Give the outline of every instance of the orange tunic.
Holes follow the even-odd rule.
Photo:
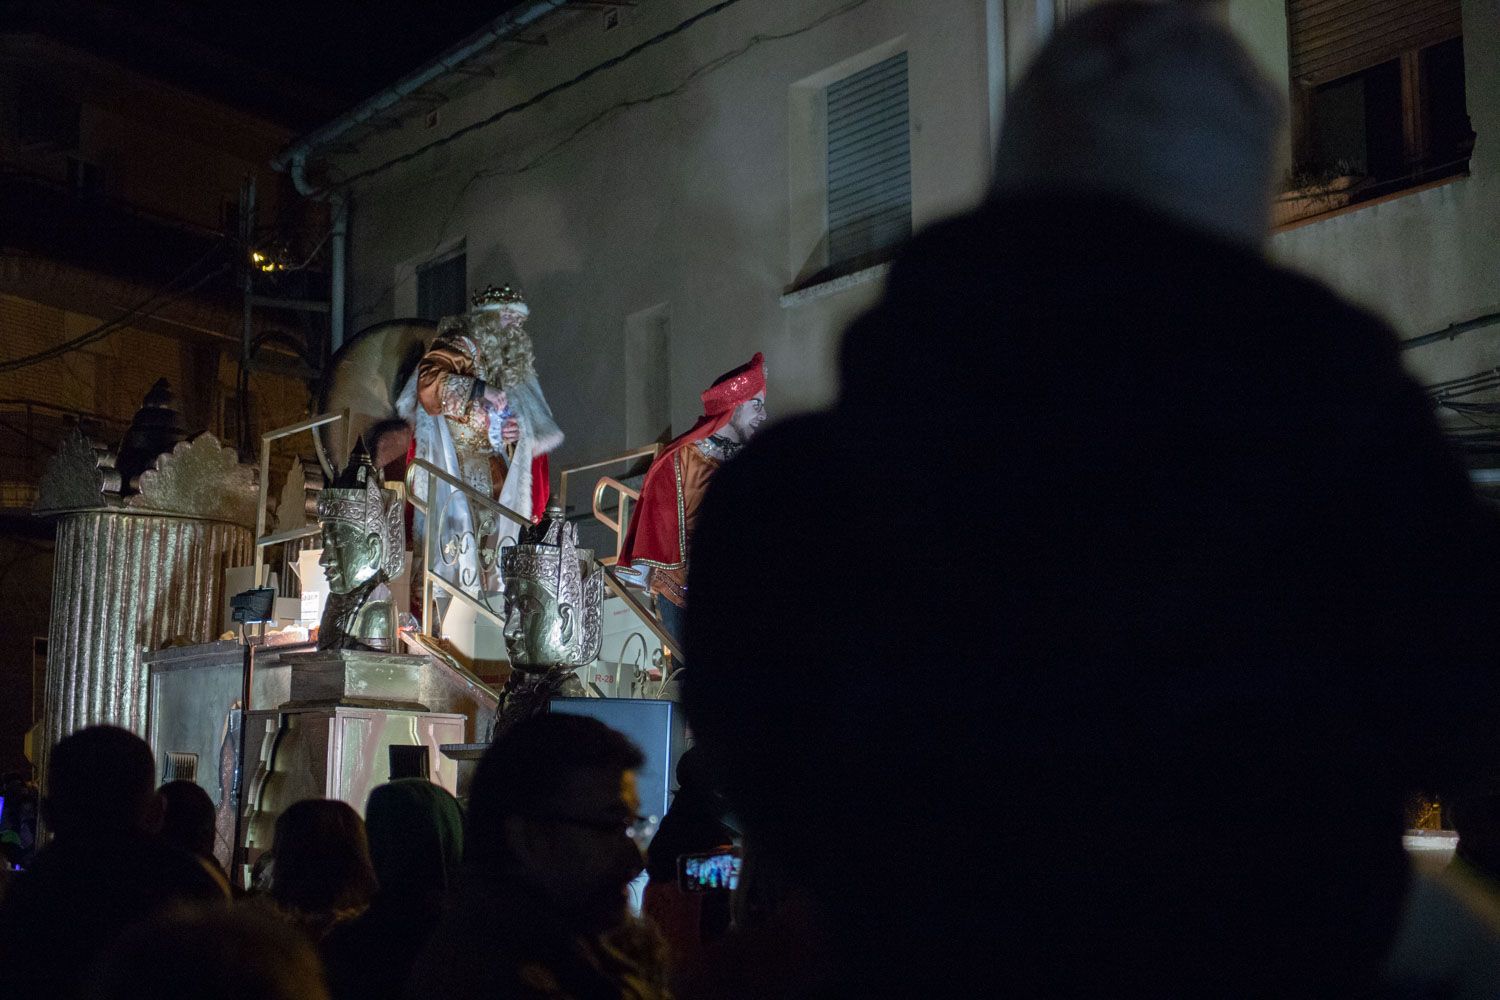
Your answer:
[[[687,602],[686,589],[689,551],[697,513],[712,474],[721,464],[719,460],[708,455],[697,442],[681,449],[674,456],[679,510],[681,514],[680,528],[682,561],[671,567],[652,567],[649,590],[679,607],[684,607]]]

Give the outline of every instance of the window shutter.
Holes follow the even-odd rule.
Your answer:
[[[1288,0],[1288,18],[1291,77],[1295,83],[1314,86],[1352,74],[1398,57],[1402,52],[1424,48],[1462,35],[1460,0]]]
[[[903,52],[827,87],[827,196],[829,265],[835,267],[865,258],[904,241],[911,233],[911,192],[907,54]]]

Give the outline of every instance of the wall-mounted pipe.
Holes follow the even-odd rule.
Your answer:
[[[350,206],[350,198],[347,192],[335,192],[330,197],[331,222],[330,249],[331,270],[330,281],[330,355],[339,350],[345,339],[345,310],[346,306],[348,221]]]
[[[348,217],[350,209],[349,192],[315,186],[307,176],[307,165],[313,153],[344,136],[347,132],[378,117],[425,86],[564,5],[567,0],[536,0],[514,7],[428,63],[364,101],[346,113],[298,139],[274,158],[271,167],[289,174],[298,193],[306,198],[328,201],[331,214],[330,353],[338,351],[345,339],[346,326]]]
[[[1399,341],[1399,349],[1406,350],[1445,340],[1451,339],[1468,332],[1500,323],[1500,311],[1482,315],[1466,321],[1452,324],[1443,330]]]
[[[445,52],[359,104],[344,114],[298,139],[272,161],[273,168],[290,174],[299,193],[306,197],[319,198],[327,193],[309,182],[305,173],[308,160],[314,152],[336,141],[353,129],[379,117],[421,88],[446,75],[501,41],[564,6],[568,0],[535,0],[514,7]]]

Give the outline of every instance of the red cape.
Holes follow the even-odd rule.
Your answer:
[[[675,569],[685,562],[683,547],[685,540],[679,506],[679,486],[677,479],[676,455],[683,448],[710,436],[729,422],[733,414],[731,409],[721,414],[700,417],[691,430],[670,442],[654,460],[646,475],[639,500],[635,503],[626,535],[618,555],[617,564],[626,568],[638,563],[662,569]]]
[[[540,522],[545,511],[550,494],[550,465],[548,455],[544,453],[533,458],[532,463],[532,518],[534,522]]]
[[[647,473],[617,558],[617,565],[630,567],[638,563],[662,569],[675,569],[685,562],[686,554],[676,456],[682,448],[712,435],[729,423],[738,405],[753,398],[765,388],[763,357],[758,351],[749,363],[724,375],[701,395],[705,413],[690,430],[671,441],[653,462]]]

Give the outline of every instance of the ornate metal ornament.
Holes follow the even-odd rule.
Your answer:
[[[502,552],[505,586],[505,639],[512,666],[523,671],[539,672],[560,666],[572,669],[589,664],[598,657],[602,642],[601,613],[604,585],[602,570],[593,564],[591,551],[577,549],[577,527],[567,522],[560,506],[554,500],[541,523],[523,532],[520,542]]]
[[[112,509],[130,513],[173,515],[254,527],[256,496],[255,469],[239,462],[235,450],[223,446],[210,434],[202,434],[155,458],[153,465],[138,477],[138,492],[131,492],[120,478],[114,450],[90,440],[75,427],[68,432],[40,479],[34,513],[42,517],[87,510]]]
[[[254,468],[239,463],[235,449],[223,447],[211,434],[204,433],[191,440],[178,443],[169,453],[159,456],[152,467],[139,475],[139,493],[126,499],[126,507],[142,511],[167,512],[210,520],[253,526],[256,520],[257,486]]]
[[[398,495],[382,487],[378,474],[362,447],[357,449],[348,467],[335,483],[319,493],[316,508],[321,523],[324,565],[330,593],[319,628],[319,649],[393,649],[396,633],[396,612],[386,583],[404,570],[405,551],[402,509]]]
[[[57,517],[41,766],[52,743],[82,726],[108,721],[144,733],[147,727],[147,673],[139,652],[171,642],[203,642],[218,634],[224,599],[223,566],[244,566],[252,556],[257,492],[254,471],[209,434],[183,441],[167,384],[156,383],[120,446],[100,445],[75,428],[69,431],[41,477],[34,514]]]
[[[116,456],[112,449],[86,436],[75,426],[66,433],[57,451],[50,459],[39,481],[34,513],[44,515],[118,505],[122,486],[120,476],[115,467]]]
[[[40,479],[34,513],[45,516],[89,510],[108,510],[187,517],[251,527],[255,524],[257,494],[254,468],[240,464],[237,454],[206,433],[185,441],[177,423],[170,387],[163,378],[152,387],[120,446],[112,447],[90,439],[77,428],[70,429]]]

